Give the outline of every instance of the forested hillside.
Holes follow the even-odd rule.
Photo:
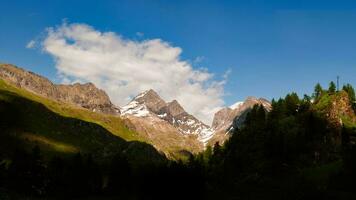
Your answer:
[[[272,101],[272,109],[268,111],[258,104],[247,114],[245,123],[233,132],[231,138],[222,146],[216,143],[213,148],[208,147],[203,153],[192,155],[188,161],[169,161],[144,144],[128,143],[112,136],[99,126],[75,119],[58,116],[39,104],[28,100],[8,91],[1,91],[1,111],[2,131],[1,149],[0,186],[3,199],[31,197],[43,199],[71,197],[80,198],[93,197],[103,199],[121,198],[126,199],[310,199],[356,199],[353,183],[356,177],[356,117],[354,88],[350,85],[346,85],[338,92],[332,82],[327,90],[322,89],[320,85],[316,85],[314,94],[301,98],[295,93],[288,94],[285,98]],[[73,123],[80,123],[83,129],[71,129]]]
[[[356,198],[352,185],[356,177],[355,152],[356,121],[354,95],[354,91],[351,85],[347,85],[340,91],[336,91],[335,84],[331,83],[328,90],[323,90],[319,84],[316,86],[315,93],[310,97],[306,95],[301,99],[294,93],[288,94],[284,99],[274,100],[272,104],[272,110],[268,114],[261,106],[255,106],[247,116],[244,126],[240,129],[235,131],[230,140],[222,147],[216,144],[214,148],[208,150],[194,159],[193,163],[198,163],[204,167],[207,180],[207,187],[212,196],[228,199],[234,198],[249,199],[304,199],[308,198],[327,199],[349,199]]]

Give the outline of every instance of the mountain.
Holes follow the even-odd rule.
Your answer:
[[[8,84],[0,79],[0,151],[3,156],[8,156],[18,149],[23,149],[30,151],[36,145],[40,147],[42,152],[47,159],[54,155],[57,156],[66,156],[77,153],[90,154],[98,161],[107,161],[117,154],[127,155],[129,160],[132,164],[139,165],[146,163],[165,162],[165,156],[160,153],[150,145],[139,141],[128,141],[136,137],[136,133],[127,129],[127,128],[119,118],[90,111],[86,109],[79,108],[63,102],[59,103]],[[103,123],[96,119],[101,118],[106,124]],[[132,156],[134,152],[139,152],[139,154]],[[112,122],[116,126],[108,126]],[[116,131],[108,131],[114,127]]]
[[[136,121],[140,121],[140,123],[133,123],[133,127],[139,131],[146,130],[146,134],[150,134],[147,128],[143,128],[142,124],[148,124],[151,130],[157,135],[157,132],[162,132],[163,135],[167,135],[167,132],[174,133],[175,137],[184,138],[180,143],[185,144],[188,148],[194,152],[203,149],[204,142],[207,141],[207,135],[212,133],[209,127],[199,120],[185,111],[183,107],[175,100],[169,102],[165,102],[154,90],[150,89],[138,95],[129,103],[121,108],[121,116]],[[152,130],[152,128],[157,126],[160,129]],[[183,142],[189,138],[190,143]],[[190,147],[194,146],[194,149],[189,148]]]
[[[223,108],[216,113],[215,113],[212,124],[212,129],[214,133],[213,137],[209,141],[208,145],[212,145],[217,142],[222,143],[230,137],[229,132],[235,128],[241,126],[245,119],[247,113],[256,105],[262,105],[267,111],[271,111],[271,104],[268,100],[261,98],[252,97],[248,97],[245,101],[241,102],[237,102],[231,106]]]
[[[154,114],[158,113],[162,108],[166,106],[166,103],[153,89],[146,91],[138,95],[130,102],[125,106],[124,105],[121,109],[121,115],[123,116],[128,114],[133,115],[139,117],[143,117]]]
[[[121,117],[126,120],[129,128],[141,134],[145,135],[145,138],[158,149],[167,152],[169,157],[177,158],[181,152],[188,151],[194,153],[202,151],[203,147],[199,141],[197,141],[197,136],[193,135],[185,135],[174,125],[173,120],[167,120],[168,115],[171,116],[178,113],[181,113],[182,108],[180,106],[165,102],[155,91],[151,89],[144,92],[138,95],[129,103],[121,108]],[[168,114],[162,114],[162,110],[169,110]]]
[[[76,83],[72,85],[53,84],[52,82],[47,79],[43,77],[28,71],[24,70],[13,65],[7,64],[0,64],[0,78],[15,85],[20,88],[22,88],[44,97],[71,104],[96,112],[111,114],[119,113],[119,109],[113,105],[108,96],[103,90],[96,88],[94,84],[90,83],[82,84]]]
[[[97,88],[94,84],[90,83],[81,84],[77,83],[71,85],[55,84],[43,77],[10,64],[0,64],[0,79],[5,80],[4,85],[19,94],[36,102],[39,102],[54,112],[64,116],[95,123],[101,126],[116,136],[128,141],[140,141],[148,143],[154,146],[158,151],[163,152],[170,158],[177,158],[186,151],[196,153],[203,150],[201,143],[197,141],[196,136],[184,136],[171,124],[155,115],[150,116],[151,121],[137,116],[146,115],[137,111],[135,116],[120,115],[120,109],[111,103],[110,99],[104,91]],[[132,104],[142,104],[144,101],[152,111],[157,112],[167,104],[156,94],[152,91],[141,98],[137,97],[129,106],[136,107]],[[174,105],[172,104],[169,110],[175,110]],[[148,109],[142,109],[143,112]],[[139,106],[135,108],[141,109]]]
[[[217,180],[213,188],[217,187],[223,191],[215,198],[220,199],[287,199],[310,199],[316,198],[323,199],[356,199],[353,187],[348,187],[356,177],[355,170],[356,164],[355,160],[356,152],[356,117],[355,112],[352,108],[352,99],[356,99],[352,88],[352,92],[343,90],[337,91],[332,86],[327,90],[319,89],[320,93],[314,95],[313,101],[306,95],[301,100],[296,93],[292,93],[272,103],[273,108],[270,112],[266,112],[266,104],[262,107],[254,107],[248,111],[249,115],[244,119],[245,123],[239,126],[238,121],[242,115],[233,122],[233,127],[237,126],[229,140],[222,148],[214,148],[211,160],[212,170],[208,173],[216,173]],[[231,190],[233,197],[225,196]],[[221,114],[228,113],[226,108]],[[230,187],[234,189],[225,189]]]
[[[245,116],[252,108],[255,104],[263,105],[268,112],[271,108],[270,102],[262,98],[258,99],[254,97],[249,97],[243,102],[238,102],[229,107],[223,108],[215,114],[211,128],[190,114],[185,111],[178,101],[174,100],[170,102],[165,102],[154,90],[150,89],[138,95],[129,103],[121,108],[121,115],[133,121],[132,126],[133,129],[139,132],[146,132],[146,134],[151,134],[150,131],[155,132],[153,135],[157,136],[158,132],[162,132],[160,138],[167,137],[167,132],[173,133],[171,136],[180,137],[176,135],[185,136],[190,136],[191,139],[190,144],[195,143],[194,147],[199,146],[193,137],[200,142],[200,150],[207,145],[212,145],[216,142],[223,142],[230,137],[227,133],[235,125],[240,126],[244,121]],[[145,128],[145,123],[150,128]],[[189,144],[184,142],[183,144]],[[197,152],[194,149],[193,152]]]
[[[181,133],[185,135],[194,134],[192,135],[197,135],[199,140],[202,140],[204,135],[203,131],[209,129],[209,126],[205,124],[190,114],[186,112],[182,106],[175,100],[169,102],[165,102],[154,90],[150,89],[140,94],[133,99],[130,103],[123,107],[122,106],[121,112],[123,116],[128,115],[133,115],[139,117],[152,116],[152,115],[156,116],[165,121],[166,121],[176,128]]]
[[[147,129],[143,128],[143,124],[147,124],[156,135],[158,131],[163,131],[163,134],[167,132],[174,132],[179,135],[194,137],[201,143],[201,149],[207,145],[213,145],[216,141],[221,143],[230,137],[225,133],[229,132],[229,129],[233,128],[233,124],[239,126],[244,123],[244,118],[246,115],[252,108],[255,104],[263,105],[268,111],[272,108],[270,102],[262,98],[249,97],[243,102],[238,102],[229,107],[223,108],[215,114],[211,128],[190,114],[185,111],[178,101],[174,100],[170,102],[165,102],[154,90],[150,89],[138,95],[129,103],[121,108],[121,115],[137,122],[132,124],[133,129],[139,132],[146,130],[147,134],[150,134]],[[152,130],[152,126],[158,126],[160,130]],[[172,126],[168,126],[169,123]]]
[[[97,88],[94,84],[90,83],[81,84],[77,83],[69,85],[59,84],[55,84],[43,77],[9,64],[0,64],[0,78],[10,84],[20,89],[21,93],[26,92],[26,97],[30,96],[33,100],[41,102],[53,111],[65,116],[96,123],[115,135],[127,141],[133,141],[133,140],[146,142],[154,146],[157,150],[165,153],[168,157],[176,159],[188,152],[195,153],[201,152],[208,145],[213,145],[216,141],[223,142],[229,138],[228,131],[232,126],[233,121],[243,124],[245,114],[256,104],[260,104],[265,106],[268,111],[270,108],[270,104],[267,100],[250,97],[243,102],[238,102],[231,106],[223,109],[216,113],[211,127],[205,124],[192,115],[185,111],[183,107],[175,100],[168,102],[164,101],[155,91],[151,89],[141,93],[120,109],[111,102],[107,94],[102,90]]]

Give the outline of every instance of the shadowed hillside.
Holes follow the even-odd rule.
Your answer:
[[[128,142],[117,136],[120,134],[134,137],[135,133],[122,126],[123,133],[111,134],[104,126],[80,119],[87,117],[92,120],[96,115],[81,115],[87,111],[69,107],[27,93],[2,83],[0,93],[1,134],[0,151],[0,191],[8,198],[30,197],[44,199],[53,197],[90,198],[110,199],[114,198],[129,199],[186,199],[215,199],[352,199],[356,197],[352,184],[356,178],[356,118],[353,100],[354,96],[352,87],[337,92],[332,86],[327,90],[316,88],[312,97],[305,95],[302,99],[295,93],[288,94],[285,98],[272,101],[271,110],[266,110],[263,105],[256,105],[244,114],[245,120],[233,129],[230,138],[221,147],[218,143],[197,155],[188,155],[186,161],[168,161],[151,146],[141,142]],[[79,118],[66,116],[71,114]]]
[[[42,104],[20,96],[9,90],[4,90],[10,87],[2,83],[2,89],[0,89],[0,108],[1,144],[1,152],[11,152],[20,146],[30,150],[34,145],[38,145],[47,155],[83,153],[89,153],[93,154],[94,158],[100,160],[111,159],[115,154],[122,153],[130,154],[131,150],[136,153],[129,158],[141,157],[140,158],[143,163],[146,157],[151,157],[147,161],[156,158],[159,160],[164,160],[163,156],[158,153],[152,146],[138,142],[127,142],[123,139],[113,134],[98,124],[70,117],[67,117],[52,111]],[[136,145],[139,150],[134,149]],[[122,130],[130,133],[128,130]],[[62,113],[66,113],[65,109]],[[71,115],[75,116],[75,112]],[[79,109],[78,113],[82,112]],[[53,106],[57,106],[55,103]],[[72,111],[76,111],[74,108]]]

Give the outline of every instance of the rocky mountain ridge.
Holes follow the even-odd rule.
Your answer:
[[[178,130],[179,133],[183,135],[195,135],[200,142],[204,143],[208,140],[213,133],[208,125],[205,124],[196,118],[192,115],[186,112],[182,106],[175,100],[169,102],[165,102],[154,90],[150,89],[138,95],[129,103],[121,108],[121,115],[124,116],[129,115],[146,118],[152,120],[158,118],[167,122]]]
[[[55,84],[41,76],[9,64],[0,64],[0,78],[10,83],[15,86],[29,91],[44,97],[61,102],[65,102],[91,111],[120,116],[131,130],[135,130],[146,140],[153,145],[159,150],[173,149],[173,151],[186,150],[193,152],[198,152],[204,149],[205,145],[211,145],[217,142],[223,143],[229,136],[228,132],[232,127],[233,122],[243,123],[245,114],[255,105],[258,104],[265,106],[266,110],[270,110],[271,106],[267,100],[261,98],[249,97],[243,102],[238,102],[231,106],[222,109],[215,114],[212,126],[207,125],[202,122],[184,110],[177,100],[169,102],[164,101],[154,90],[150,89],[138,95],[130,102],[120,109],[111,102],[109,96],[102,90],[97,88],[94,84],[90,83],[81,84],[77,83],[71,85]]]
[[[261,105],[265,107],[267,111],[271,110],[271,105],[269,101],[265,99],[261,98],[252,97],[248,97],[245,101],[241,102],[238,102],[233,105],[232,106],[223,108],[216,113],[215,113],[212,125],[212,129],[216,131],[224,130],[228,130],[228,129],[232,124],[235,118],[240,116],[245,112],[252,108],[255,105]]]
[[[211,145],[216,142],[222,143],[229,138],[228,132],[232,130],[235,126],[239,126],[243,123],[245,116],[253,106],[257,104],[264,106],[268,112],[271,108],[271,103],[267,100],[262,98],[248,97],[244,102],[238,102],[231,106],[223,108],[215,114],[213,122],[211,127],[205,124],[190,114],[186,112],[182,106],[175,100],[166,103],[154,90],[150,89],[138,95],[130,102],[125,106],[122,107],[121,112],[122,117],[129,116],[133,116],[146,119],[147,120],[151,120],[151,124],[157,123],[160,119],[170,124],[181,134],[186,136],[191,135],[196,136],[198,141],[204,145],[202,146]]]
[[[230,136],[230,132],[235,128],[237,128],[242,125],[245,119],[247,113],[256,105],[261,105],[267,110],[265,111],[270,111],[272,107],[270,102],[263,98],[247,97],[245,101],[241,102],[237,102],[231,106],[223,108],[216,113],[215,114],[213,120],[212,127],[211,127],[214,133],[210,140],[209,139],[208,145],[212,145],[217,142],[222,143],[227,140]]]
[[[46,78],[25,70],[9,64],[0,64],[0,77],[10,83],[16,86],[27,90],[44,97],[72,104],[95,112],[99,112],[109,114],[116,114],[120,112],[118,108],[111,102],[109,96],[102,90],[97,88],[94,84],[90,83],[81,84],[77,83],[70,85],[54,84]]]

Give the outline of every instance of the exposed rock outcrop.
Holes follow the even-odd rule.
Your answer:
[[[24,70],[13,65],[7,64],[0,64],[0,77],[9,83],[14,85],[20,88],[23,88],[34,93],[57,101],[64,102],[87,109],[91,110],[95,112],[100,112],[110,114],[115,114],[121,112],[111,102],[107,94],[102,90],[97,88],[94,84],[90,83],[80,84],[81,83],[76,83],[72,85],[54,84],[50,81],[43,77],[28,71]]]
[[[187,136],[192,135],[196,136],[198,140],[204,144],[209,139],[213,133],[210,128],[210,127],[205,124],[193,116],[186,112],[182,106],[175,100],[167,103],[154,91],[152,89],[142,93],[137,96],[128,104],[121,109],[122,116],[131,115],[133,116],[147,118],[147,120],[156,121],[158,120],[151,120],[158,118],[163,121],[167,122],[177,130],[181,135],[185,135]]]
[[[230,137],[229,133],[235,128],[239,127],[244,123],[247,113],[256,105],[262,105],[267,111],[271,111],[271,104],[268,100],[261,98],[249,97],[243,102],[238,102],[231,106],[223,108],[215,114],[213,119],[212,128],[214,132],[214,136],[210,139],[208,145],[212,145],[217,142],[222,143]]]
[[[187,150],[193,152],[198,152],[204,149],[205,145],[212,145],[216,142],[222,143],[231,136],[228,134],[233,128],[238,127],[244,122],[244,118],[249,111],[254,105],[259,104],[264,106],[266,110],[270,110],[272,105],[266,100],[261,98],[249,97],[243,102],[238,102],[231,106],[220,110],[216,113],[211,127],[205,124],[184,110],[177,100],[169,102],[164,101],[154,90],[150,89],[138,95],[129,103],[121,108],[121,112],[116,106],[112,104],[107,94],[102,90],[97,88],[94,84],[90,83],[81,84],[77,83],[71,85],[55,84],[43,77],[9,64],[0,64],[0,78],[11,84],[47,98],[61,102],[67,103],[96,112],[111,114],[120,114],[129,128],[139,133],[144,140],[154,145],[157,149],[162,150],[172,149],[175,151]]]

